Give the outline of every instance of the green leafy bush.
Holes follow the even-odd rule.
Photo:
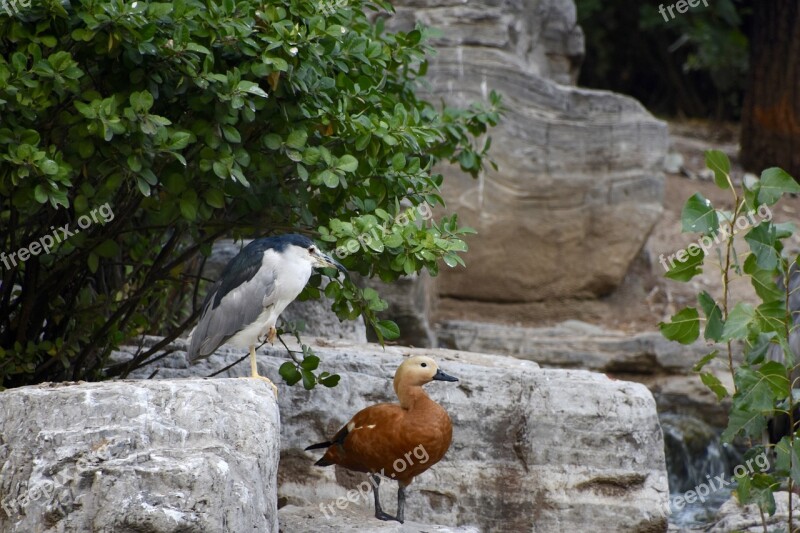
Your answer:
[[[683,231],[699,233],[698,243],[687,248],[688,252],[677,256],[666,275],[675,280],[688,281],[701,272],[703,266],[719,266],[723,284],[722,298],[717,302],[705,291],[698,295],[699,312],[694,306],[683,309],[659,327],[666,338],[686,344],[696,341],[702,331],[705,341],[723,344],[726,348],[723,353],[716,349],[701,359],[694,367],[701,379],[720,399],[732,398],[728,426],[721,437],[724,442],[732,442],[738,435],[749,449],[745,457],[752,458],[764,453],[767,446],[775,459],[772,471],[747,473],[736,477],[738,499],[742,504],[757,503],[763,512],[774,514],[776,508],[773,494],[786,482],[791,499],[793,486],[800,486],[800,444],[796,430],[790,431],[775,444],[765,445],[763,437],[769,420],[784,416],[788,418],[787,428],[795,428],[799,399],[796,394],[799,363],[790,346],[790,334],[797,335],[790,299],[792,287],[790,276],[800,265],[800,257],[786,257],[783,243],[796,229],[793,224],[775,222],[770,208],[786,193],[800,194],[800,185],[789,175],[778,167],[765,170],[759,179],[745,178],[741,189],[736,189],[730,175],[730,164],[726,155],[717,151],[706,152],[706,164],[714,172],[716,185],[731,192],[733,212],[716,208],[700,194],[696,194],[687,201],[682,214]],[[749,280],[759,301],[758,305],[730,301],[730,287],[733,281]],[[716,358],[724,358],[731,376],[734,388],[731,392],[706,366]],[[739,262],[734,235],[742,233],[749,249],[743,262]],[[743,360],[737,363],[733,354],[734,342],[743,346]],[[717,255],[707,253],[716,249]]]
[[[488,145],[476,142],[498,119],[499,98],[484,107],[439,112],[414,92],[427,67],[424,29],[387,33],[379,16],[373,23],[363,11],[391,12],[388,2],[355,0],[330,3],[322,13],[311,0],[282,0],[266,3],[245,0],[160,2],[101,0],[62,4],[38,1],[14,17],[0,16],[0,249],[17,262],[0,266],[0,386],[126,374],[184,331],[197,318],[200,263],[219,236],[246,237],[297,231],[324,238],[334,249],[398,216],[409,206],[439,206],[442,177],[432,169],[438,161],[451,161],[475,176],[483,166]],[[425,268],[436,274],[439,258],[455,265],[466,248],[455,216],[396,227],[392,222],[369,246],[342,259],[351,270],[389,280]],[[353,319],[363,314],[384,338],[392,335],[397,327],[374,316],[386,304],[347,282],[334,282],[326,288],[341,319]],[[165,340],[126,364],[102,371],[113,348],[146,332],[165,335]],[[65,226],[73,231],[102,205],[114,216],[99,218],[49,248],[20,262],[20,250]],[[311,286],[306,297],[319,293]]]

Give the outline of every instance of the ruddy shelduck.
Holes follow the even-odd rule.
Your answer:
[[[422,386],[434,380],[453,382],[458,380],[440,370],[435,360],[425,356],[414,356],[407,359],[398,367],[394,379],[394,388],[400,404],[381,403],[368,407],[360,411],[329,441],[309,446],[306,450],[327,448],[323,457],[314,464],[320,466],[339,465],[350,470],[368,473],[372,480],[375,509],[375,518],[404,522],[405,488],[420,474],[441,460],[450,446],[452,438],[452,424],[448,413],[427,395]],[[396,518],[381,510],[378,488],[381,475],[399,481]]]

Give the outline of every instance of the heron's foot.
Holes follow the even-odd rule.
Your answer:
[[[403,524],[403,520],[399,520],[399,519],[381,510],[380,511],[376,511],[375,515],[375,519],[376,518],[383,521],[397,521]]]
[[[275,327],[271,327],[268,332],[267,339],[267,341],[271,344],[273,344],[277,334],[277,331]]]
[[[261,380],[265,382],[271,387],[272,387],[276,400],[278,397],[278,389],[274,383],[268,378],[260,375],[252,375],[252,376],[244,378],[242,379],[256,379]]]

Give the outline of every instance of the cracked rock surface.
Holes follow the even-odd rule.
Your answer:
[[[278,531],[276,490],[280,427],[277,406],[270,388],[262,381],[229,379],[188,379],[87,383],[47,384],[0,392],[0,531],[7,533],[93,532],[100,533],[140,532],[159,533]]]
[[[665,531],[667,519],[659,512],[668,499],[663,440],[652,395],[643,385],[610,379],[604,375],[582,370],[540,369],[536,363],[508,357],[441,349],[424,349],[320,340],[311,346],[322,361],[318,369],[341,374],[340,384],[333,389],[288,387],[279,380],[278,367],[289,358],[282,346],[259,351],[259,370],[278,384],[281,415],[281,459],[279,473],[279,504],[314,509],[322,517],[321,506],[334,506],[366,478],[339,468],[312,466],[322,453],[302,451],[310,444],[327,440],[359,410],[374,403],[396,400],[392,387],[393,374],[405,355],[424,354],[435,358],[444,371],[459,378],[459,383],[432,383],[425,386],[431,397],[447,409],[454,423],[452,446],[443,460],[415,479],[407,491],[406,519],[418,523],[476,527],[483,531],[583,532],[588,524],[602,525],[604,531]],[[175,353],[138,373],[145,378],[160,364],[159,378],[206,375],[238,360],[244,353],[224,348],[197,366],[187,367],[179,342]],[[394,513],[397,485],[387,480],[379,486],[386,512]],[[368,494],[347,505],[349,509],[370,516],[372,496]],[[246,375],[248,368],[245,360],[222,375]],[[367,532],[372,520],[364,523]]]

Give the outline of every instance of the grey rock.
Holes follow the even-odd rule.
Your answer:
[[[11,533],[112,533],[137,532],[160,533],[278,531],[277,500],[277,472],[280,426],[277,405],[268,385],[252,380],[212,379],[188,379],[175,381],[115,381],[99,383],[49,384],[8,390],[0,394],[0,531]]]
[[[417,478],[408,491],[406,513],[408,520],[429,524],[477,526],[481,531],[583,531],[587,524],[602,524],[609,531],[657,531],[666,529],[666,519],[662,514],[668,493],[662,436],[652,395],[643,385],[612,380],[600,374],[576,370],[540,369],[535,363],[508,357],[446,350],[391,347],[335,341],[312,346],[322,360],[320,368],[343,376],[337,388],[307,390],[278,383],[282,414],[282,448],[279,479],[281,503],[324,510],[336,509],[336,502],[365,480],[340,468],[312,466],[321,453],[303,452],[304,447],[331,437],[357,411],[376,402],[395,401],[391,379],[403,356],[423,353],[437,359],[445,371],[460,378],[457,384],[432,383],[426,387],[431,396],[448,410],[454,424],[453,444],[444,460]],[[162,367],[156,376],[168,378],[206,374],[234,362],[241,354],[222,349],[196,367],[184,368],[185,358],[180,351],[154,365]],[[277,380],[279,366],[286,360],[285,351],[270,347],[259,358],[260,372]],[[380,486],[387,511],[394,512],[396,485],[388,481]],[[246,363],[232,367],[225,375],[246,375]],[[369,496],[352,506],[369,514]],[[138,371],[141,377],[152,374],[152,367]]]
[[[757,505],[753,504],[741,506],[733,495],[718,511],[714,524],[703,530],[709,533],[727,533],[733,531],[743,533],[762,533],[765,529]],[[786,531],[788,523],[788,492],[775,492],[776,512],[771,516],[765,513],[764,515],[766,526],[769,531]],[[794,494],[792,507],[794,516],[800,516],[800,497]]]
[[[605,372],[628,374],[691,374],[693,365],[704,355],[711,350],[700,342],[688,347],[669,341],[658,333],[650,332],[631,334],[606,329],[579,321],[567,321],[555,326],[537,328],[452,320],[437,324],[438,339],[441,346],[453,349],[503,354],[535,361],[544,366],[563,368],[580,368]]]
[[[684,163],[684,158],[682,154],[673,152],[666,155],[663,162],[663,168],[664,172],[675,174],[680,173]]]
[[[716,348],[725,354],[725,346],[708,346],[701,340],[687,346],[666,340],[660,333],[650,332],[631,334],[607,329],[579,321],[567,321],[555,326],[538,328],[452,320],[437,324],[438,341],[440,346],[453,349],[503,354],[534,361],[545,367],[566,368],[580,368],[604,372],[646,385],[654,395],[659,411],[692,416],[716,427],[726,427],[728,422],[729,400],[720,401],[700,380],[692,368],[702,357]],[[703,368],[712,372],[729,390],[733,390],[732,379],[723,356]],[[741,350],[736,348],[733,360],[741,360]]]
[[[543,300],[554,297],[589,297],[609,293],[619,284],[661,213],[663,190],[661,167],[669,143],[666,124],[654,118],[636,100],[616,94],[573,87],[583,55],[583,39],[572,0],[497,0],[476,4],[453,0],[399,0],[393,25],[407,30],[418,22],[443,30],[433,43],[438,53],[430,60],[429,77],[433,100],[461,106],[485,99],[491,90],[501,93],[508,111],[501,124],[492,131],[492,155],[500,170],[489,169],[475,180],[452,168],[441,169],[446,176],[443,189],[448,208],[458,213],[461,221],[479,232],[468,239],[470,251],[464,256],[469,268],[444,269],[438,286],[441,295],[477,300],[518,302]]]

